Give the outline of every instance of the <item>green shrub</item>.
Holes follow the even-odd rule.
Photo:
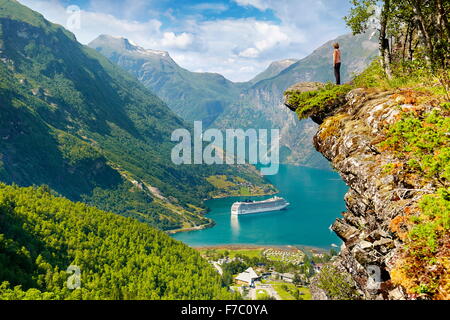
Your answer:
[[[378,59],[376,59],[360,74],[355,76],[353,80],[353,86],[356,87],[366,88],[383,87],[385,86],[387,80],[383,70],[380,63]]]
[[[296,112],[300,119],[305,119],[313,115],[321,112],[334,105],[336,105],[344,100],[345,96],[353,87],[349,85],[341,85],[339,86],[329,83],[323,88],[315,91],[299,92],[287,92],[289,105],[296,106]]]
[[[417,111],[413,113],[403,113],[401,119],[390,127],[386,133],[387,139],[379,145],[393,152],[403,163],[402,170],[406,173],[432,180],[443,186],[436,194],[425,195],[419,203],[420,214],[410,217],[408,223],[410,230],[405,236],[404,240],[406,244],[404,254],[401,261],[391,273],[394,282],[405,287],[408,293],[434,299],[442,299],[450,291],[450,282],[448,276],[450,269],[448,257],[448,248],[450,240],[450,141],[449,137],[450,127],[450,118],[446,102],[441,107],[430,112]]]
[[[416,246],[420,243],[420,252],[427,251],[435,253],[438,248],[439,239],[442,235],[450,230],[450,188],[446,189],[440,189],[437,194],[424,196],[419,205],[422,214],[411,219],[415,225],[412,229],[409,236]]]
[[[450,188],[445,189],[440,189],[437,194],[424,196],[419,205],[421,212],[420,216],[415,216],[410,219],[413,226],[408,235],[406,250],[400,264],[392,271],[391,275],[394,283],[400,284],[405,287],[408,293],[434,299],[448,299],[450,290],[450,266],[448,254],[448,248],[450,244]]]
[[[350,275],[343,272],[336,267],[332,265],[325,265],[317,276],[317,285],[320,289],[324,290],[329,298],[333,300],[355,300],[359,299],[359,295],[354,285],[352,284]]]
[[[391,149],[401,159],[405,160],[406,168],[408,171],[420,173],[429,178],[436,178],[444,185],[450,184],[450,140],[448,135],[450,131],[450,118],[444,110],[436,110],[420,115],[409,113],[403,114],[402,119],[391,126],[387,133],[387,139],[379,145],[383,148]]]

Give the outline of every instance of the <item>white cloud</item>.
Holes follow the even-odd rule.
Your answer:
[[[53,22],[61,25],[71,30],[76,36],[78,41],[84,44],[87,44],[101,34],[107,34],[115,36],[121,36],[128,37],[135,42],[140,43],[147,40],[150,34],[158,34],[162,36],[160,29],[163,24],[154,18],[146,22],[139,22],[131,20],[126,20],[118,19],[111,14],[99,12],[85,11],[81,11],[80,16],[80,23],[78,29],[71,29],[69,24],[70,20],[70,13],[67,12],[65,7],[60,4],[58,0],[20,0],[21,3],[43,14],[45,18]]]
[[[185,49],[191,45],[194,41],[194,39],[192,35],[187,33],[183,33],[177,36],[175,33],[171,32],[164,32],[163,35],[163,39],[161,39],[160,43],[162,47],[167,48],[172,48]]]
[[[261,10],[265,10],[269,8],[269,6],[265,0],[234,0],[236,3],[242,6],[252,6],[256,8]]]
[[[267,51],[276,47],[284,47],[290,43],[291,41],[290,37],[282,30],[283,28],[277,25],[261,22],[255,21],[253,27],[254,29],[252,33],[254,35],[255,39],[254,43],[252,43],[253,46],[244,50],[239,53],[239,56],[247,58],[257,58],[266,51]],[[301,36],[297,36],[297,41],[302,42]]]
[[[284,32],[283,32],[282,28],[278,26],[265,23],[255,23],[255,27],[259,35],[264,35],[264,38],[260,40],[255,43],[257,49],[261,52],[272,48],[277,45],[284,43],[290,43],[290,37]]]
[[[182,62],[178,58],[177,52],[171,53],[176,61],[193,70],[206,70],[213,72],[220,73],[233,80],[238,81],[248,80],[264,69],[274,60],[285,58],[294,47],[302,44],[305,36],[298,29],[292,37],[288,35],[293,32],[288,28],[276,25],[271,22],[263,22],[252,19],[229,19],[217,21],[210,21],[195,23],[196,37],[202,40],[203,46],[202,50],[188,54],[183,53],[184,58]]]
[[[227,10],[228,8],[229,7],[222,3],[201,3],[191,6],[192,9],[203,11],[207,11],[222,12]]]
[[[260,54],[258,50],[254,48],[249,48],[239,53],[240,58],[241,57],[250,58],[257,58],[259,55]]]

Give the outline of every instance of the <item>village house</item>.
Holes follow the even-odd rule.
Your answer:
[[[281,281],[292,283],[295,277],[296,276],[292,273],[286,273],[272,272],[271,277],[274,280],[283,280]]]
[[[239,285],[244,285],[248,286],[253,287],[255,281],[260,279],[260,275],[259,277],[256,272],[251,267],[241,273],[235,278],[235,282]]]

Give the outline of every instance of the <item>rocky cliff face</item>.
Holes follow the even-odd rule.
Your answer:
[[[402,111],[413,111],[415,106],[409,104],[403,92],[385,92],[361,89],[356,89],[349,92],[343,101],[329,108],[327,113],[313,118],[320,126],[314,138],[314,147],[329,160],[350,188],[345,197],[347,209],[342,218],[336,220],[332,228],[344,243],[334,265],[351,276],[357,289],[365,299],[408,299],[402,288],[394,285],[391,281],[391,272],[394,268],[404,245],[392,228],[394,218],[403,216],[408,211],[416,208],[418,200],[425,194],[434,192],[436,188],[432,182],[419,179],[407,180],[398,175],[392,175],[386,169],[387,165],[399,162],[395,155],[382,151],[378,146],[383,139],[383,129],[397,120]],[[294,89],[299,90],[304,87],[306,91],[315,88],[310,84],[298,84]],[[318,290],[315,298],[325,299],[326,295]],[[432,105],[420,107],[432,109]],[[288,106],[294,111],[297,106]]]

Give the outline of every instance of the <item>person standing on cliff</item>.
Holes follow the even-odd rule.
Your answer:
[[[339,43],[335,43],[333,44],[334,50],[333,55],[334,71],[336,79],[336,84],[339,85],[341,84],[340,72],[341,64],[341,53]]]

